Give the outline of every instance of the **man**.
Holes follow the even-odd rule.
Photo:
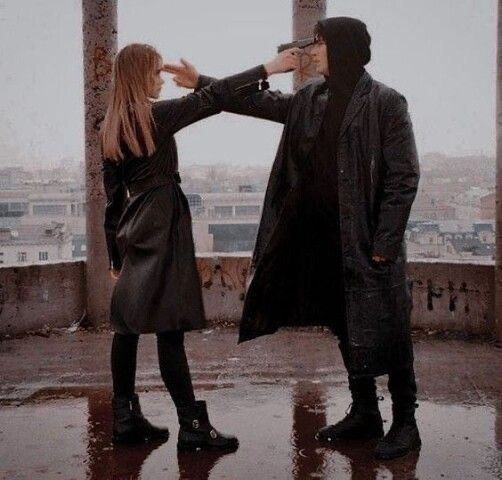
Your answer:
[[[415,418],[416,388],[410,327],[411,300],[405,271],[406,257],[404,233],[418,184],[419,170],[414,136],[405,97],[374,79],[364,70],[371,57],[370,38],[364,23],[352,18],[338,17],[324,20],[317,24],[312,56],[318,72],[324,77],[309,82],[293,96],[250,87],[237,95],[226,110],[284,123],[285,127],[270,177],[251,267],[251,279],[245,302],[240,331],[240,342],[275,332],[281,326],[326,325],[338,336],[353,401],[349,414],[336,424],[321,429],[315,437],[323,442],[383,437],[383,427],[376,394],[375,377],[386,373],[393,404],[393,423],[388,433],[378,442],[375,453],[378,458],[394,458],[420,448],[421,442]],[[181,86],[200,87],[213,80],[200,75],[189,63],[180,66],[172,66],[175,82]],[[286,51],[283,55],[293,55],[296,51]],[[273,73],[264,68],[263,76]]]

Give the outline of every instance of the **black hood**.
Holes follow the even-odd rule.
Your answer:
[[[327,44],[329,73],[327,80],[331,93],[340,94],[344,96],[351,95],[356,84],[364,71],[364,67],[371,60],[371,52],[370,48],[371,38],[364,23],[358,19],[347,17],[333,17],[319,21],[314,32],[320,35]]]

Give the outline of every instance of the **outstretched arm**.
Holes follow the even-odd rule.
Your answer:
[[[232,98],[230,103],[224,106],[223,110],[232,113],[249,116],[256,118],[268,120],[284,124],[286,122],[287,116],[293,96],[292,94],[285,94],[280,91],[260,90],[257,82],[249,86],[248,90],[244,91],[240,94]],[[217,81],[217,79],[200,74],[197,85],[197,90]]]
[[[299,49],[295,48],[280,53],[276,58],[261,67],[261,77],[257,80],[244,85],[239,88],[235,95],[228,99],[229,101],[223,105],[223,110],[230,112],[278,122],[285,123],[293,95],[276,91],[260,90],[258,80],[264,80],[274,74],[293,70],[298,67]],[[185,60],[181,58],[181,65],[166,64],[167,71],[174,74],[173,81],[179,86],[187,88],[194,88],[196,92],[215,83],[217,79],[200,74],[195,67]]]
[[[240,88],[249,84],[259,81],[262,76],[262,67],[258,66],[253,68],[232,76],[217,81],[183,97],[174,99],[156,102],[154,105],[157,123],[165,133],[172,135],[183,128],[198,121],[221,112],[226,104],[230,103],[232,97],[236,95]]]

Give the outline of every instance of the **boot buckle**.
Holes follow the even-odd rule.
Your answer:
[[[210,431],[210,435],[213,440],[217,438],[218,436],[217,432],[213,429]]]
[[[195,418],[192,422],[192,427],[195,429],[199,429],[200,425],[198,420],[196,419]]]

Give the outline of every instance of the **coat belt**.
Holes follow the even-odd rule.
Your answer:
[[[152,189],[162,185],[166,185],[172,182],[181,183],[181,178],[178,171],[167,175],[149,177],[139,181],[132,182],[126,186],[131,196],[134,196]]]

